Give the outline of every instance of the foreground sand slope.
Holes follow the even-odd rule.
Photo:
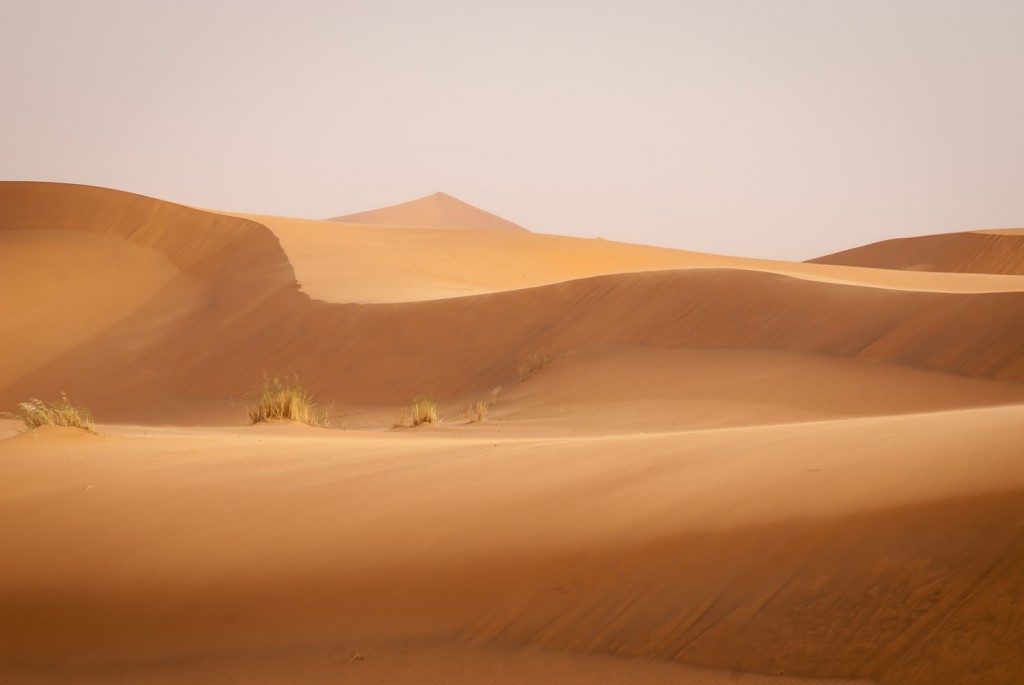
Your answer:
[[[768,673],[872,678],[884,683],[1016,683],[1023,672],[1024,470],[1020,406],[965,411],[690,432],[525,439],[481,432],[376,434],[298,429],[114,430],[111,438],[21,437],[2,442],[4,477],[0,482],[0,517],[6,562],[0,569],[0,661],[9,672],[124,667],[141,669],[218,657],[277,654],[295,660],[304,648],[339,653],[409,644],[461,644],[633,656]]]
[[[922,271],[991,274],[1024,274],[1024,236],[1013,230],[984,232],[965,232],[888,240],[843,251],[811,260],[809,263],[869,267],[884,269]]]
[[[871,681],[840,679],[813,679],[691,667],[662,660],[562,653],[536,649],[468,648],[464,645],[403,643],[396,645],[375,645],[367,649],[347,649],[337,646],[318,646],[256,654],[248,653],[223,654],[141,667],[77,669],[71,674],[55,669],[45,676],[35,672],[18,672],[18,685],[40,685],[71,680],[80,685],[113,685],[143,683],[150,685],[177,685],[184,682],[214,685],[319,683],[373,685],[527,685],[554,683],[561,685],[616,685],[620,683],[662,685],[867,685]]]
[[[1024,294],[1017,292],[934,292],[851,286],[752,270],[692,269],[613,274],[479,296],[420,302],[367,305],[316,302],[300,290],[287,256],[272,232],[259,223],[108,190],[51,184],[8,183],[0,185],[0,231],[70,230],[118,238],[153,251],[181,273],[147,302],[104,312],[113,304],[89,299],[87,292],[68,289],[66,307],[99,308],[103,319],[116,322],[44,360],[0,389],[0,403],[8,406],[29,396],[53,396],[66,389],[109,420],[159,422],[224,420],[241,412],[228,398],[241,398],[261,372],[301,375],[322,399],[345,405],[395,405],[427,390],[443,398],[469,398],[515,380],[515,364],[538,347],[567,351],[615,347],[755,348],[856,357],[984,378],[1024,380]],[[38,328],[37,337],[50,337],[60,326]],[[26,302],[9,300],[4,307],[23,307]]]

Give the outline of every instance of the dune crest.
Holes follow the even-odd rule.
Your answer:
[[[273,216],[227,213],[266,225],[280,239],[304,292],[313,298],[334,303],[364,303],[411,302],[476,295],[552,284],[593,276],[660,270],[704,268],[732,269],[779,274],[814,281],[899,290],[958,293],[1024,291],[1024,276],[887,270],[735,257],[610,241],[515,231],[483,231],[389,227],[387,231],[375,226]]]
[[[377,209],[335,217],[327,220],[344,223],[413,228],[482,230],[487,231],[528,231],[521,226],[442,192],[437,193],[410,201]]]

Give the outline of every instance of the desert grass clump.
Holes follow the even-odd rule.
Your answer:
[[[265,374],[256,389],[254,402],[248,406],[248,415],[253,424],[263,421],[276,420],[292,420],[318,427],[327,427],[330,422],[326,411],[317,411],[312,395],[301,386],[297,376],[282,381],[276,377],[272,378]]]
[[[94,422],[90,411],[86,408],[72,405],[65,392],[61,392],[61,401],[49,403],[34,397],[27,401],[19,403],[20,417],[24,423],[30,430],[41,426],[63,426],[83,429],[89,432],[94,432]]]
[[[439,413],[438,401],[427,395],[423,395],[415,399],[410,409],[412,425],[415,426],[426,423],[433,424],[438,421]]]
[[[501,389],[500,385],[493,389],[489,398],[479,399],[469,405],[466,411],[466,416],[470,423],[479,423],[485,418],[490,406],[496,402],[497,395]]]
[[[421,395],[414,400],[411,406],[401,408],[399,420],[392,426],[395,428],[437,423],[439,419],[439,406],[437,401],[428,395]]]
[[[550,348],[542,348],[531,353],[522,361],[517,366],[520,384],[538,372],[557,357],[556,353]]]
[[[483,421],[486,415],[490,405],[489,401],[485,399],[478,399],[467,408],[466,414],[470,423],[477,423]]]

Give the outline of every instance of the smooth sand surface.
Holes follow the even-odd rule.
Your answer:
[[[955,233],[889,240],[847,250],[812,260],[811,263],[870,267],[895,270],[932,272],[1024,275],[1024,229],[1005,229],[1000,230]]]
[[[1012,682],[1020,667],[1022,528],[1024,517],[1021,406],[902,416],[646,435],[556,436],[532,439],[477,434],[363,433],[280,427],[186,430],[109,429],[110,437],[23,436],[3,442],[4,477],[0,498],[8,562],[0,571],[5,620],[2,658],[13,667],[31,671],[45,664],[72,671],[124,663],[139,668],[176,659],[226,657],[313,645],[366,650],[404,640],[656,658],[741,671],[871,678],[886,682]]]
[[[88,232],[68,230],[49,231],[12,230],[0,232],[0,288],[3,314],[0,320],[0,387],[8,385],[17,378],[62,355],[70,353],[83,341],[99,335],[144,305],[172,283],[182,306],[194,305],[194,289],[188,279],[160,253],[119,238]]]
[[[371,226],[209,212],[115,191],[57,184],[1,183],[0,199],[0,309],[6,314],[0,369],[0,410],[65,390],[95,411],[100,435],[52,426],[26,433],[9,417],[0,424],[0,682],[27,683],[741,683],[781,685],[842,679],[884,683],[1019,683],[1024,677],[1024,358],[1024,296],[1017,276],[763,262],[515,231]],[[332,430],[282,423],[245,426],[246,395],[261,372],[300,376],[332,414]],[[440,425],[392,429],[401,406],[425,391],[441,400]],[[516,366],[541,349],[553,359],[522,382]],[[475,399],[493,399],[484,422],[469,423],[464,409]],[[957,242],[942,259],[960,260]],[[423,224],[436,219],[421,201]]]
[[[581,655],[526,649],[516,650],[413,643],[375,645],[368,649],[337,645],[276,651],[269,653],[194,658],[171,666],[163,664],[124,668],[115,671],[101,668],[77,668],[70,677],[77,683],[138,683],[140,679],[153,685],[186,683],[223,684],[250,683],[357,683],[364,685],[451,685],[455,683],[482,683],[486,685],[531,685],[556,682],[565,685],[606,685],[616,683],[640,683],[692,685],[865,685],[872,681],[837,679],[811,679],[690,667],[661,660]],[[53,682],[54,675],[41,676],[32,672],[18,673],[19,682],[28,685]]]

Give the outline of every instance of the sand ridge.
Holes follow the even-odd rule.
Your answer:
[[[1024,277],[1015,275],[961,274],[891,271],[845,266],[827,266],[731,257],[621,243],[532,233],[437,229],[393,228],[383,232],[375,227],[303,219],[230,213],[266,225],[280,240],[304,292],[316,299],[337,303],[375,303],[419,301],[475,295],[553,284],[587,277],[642,271],[699,268],[737,269],[780,274],[808,280],[879,288],[934,292],[1012,292],[1024,290]]]

